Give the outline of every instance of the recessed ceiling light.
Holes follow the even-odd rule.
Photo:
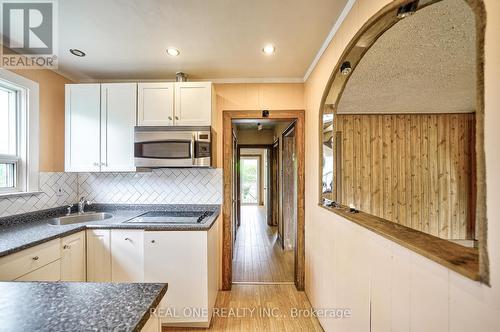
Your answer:
[[[69,50],[71,54],[76,55],[74,56],[83,57],[87,55],[82,51],[78,49],[71,49]]]
[[[177,56],[181,53],[180,52],[178,49],[174,48],[168,48],[167,50],[167,54],[171,56]]]
[[[275,46],[271,44],[268,44],[263,47],[262,52],[267,55],[272,55],[274,54],[276,49],[275,50]]]

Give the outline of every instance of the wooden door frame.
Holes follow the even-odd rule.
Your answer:
[[[263,110],[243,111],[238,111],[224,110],[223,115],[223,197],[222,263],[222,290],[230,290],[232,285],[232,265],[233,245],[231,237],[232,228],[231,216],[232,188],[233,182],[231,171],[231,164],[233,159],[232,142],[232,121],[244,119],[254,120],[270,119],[296,122],[297,166],[297,214],[295,254],[294,281],[295,285],[298,290],[304,290],[305,262],[305,240],[304,236],[305,220],[305,200],[304,196],[305,186],[305,117],[304,110],[283,110],[269,111],[268,116],[263,118]]]

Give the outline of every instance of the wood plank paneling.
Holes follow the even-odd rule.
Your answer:
[[[345,205],[353,204],[362,211],[446,239],[469,239],[473,237],[469,229],[471,191],[472,163],[473,154],[468,143],[473,139],[474,114],[439,114],[425,115],[421,114],[401,115],[337,115],[335,131],[341,132],[342,139],[342,180],[342,196],[341,203]]]

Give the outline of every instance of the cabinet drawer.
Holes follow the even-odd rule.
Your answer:
[[[0,259],[0,280],[5,281],[13,280],[22,276],[30,272],[38,269],[60,258],[60,239],[56,239],[25,250],[4,257]]]
[[[19,278],[14,280],[19,281],[60,281],[61,272],[60,259],[46,265]]]

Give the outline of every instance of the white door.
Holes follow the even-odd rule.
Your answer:
[[[61,281],[86,281],[86,267],[85,232],[83,231],[67,236],[61,240],[61,247],[62,251],[61,256]]]
[[[212,101],[212,83],[208,82],[183,82],[175,84],[175,111],[174,117],[176,126],[211,126]]]
[[[208,317],[195,317],[184,316],[183,308],[208,308],[207,241],[207,232],[182,231],[170,232],[162,231],[146,231],[144,235],[144,282],[168,282],[168,290],[161,308],[168,308],[172,313],[175,309],[179,317],[164,317],[163,323],[207,321]]]
[[[143,246],[143,230],[111,230],[112,272],[112,282],[142,282],[144,273],[143,256],[144,247]]]
[[[100,171],[100,84],[67,84],[65,88],[65,171],[70,172],[93,172]]]
[[[101,85],[101,171],[115,172],[120,171],[135,171],[134,160],[134,127],[136,120],[137,83],[112,83]]]
[[[87,230],[87,282],[111,282],[111,247],[110,230]]]
[[[174,83],[138,83],[138,101],[137,124],[139,126],[170,126],[174,124],[173,120],[174,98]]]

